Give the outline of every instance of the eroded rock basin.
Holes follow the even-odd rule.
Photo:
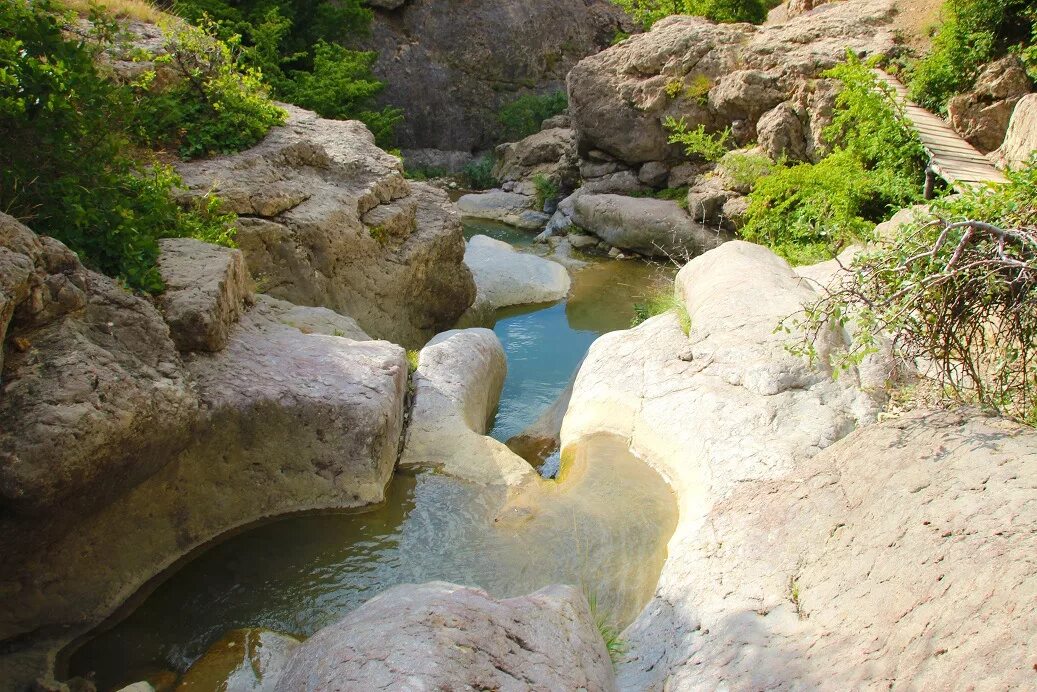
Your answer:
[[[440,580],[481,587],[497,598],[524,595],[552,583],[579,586],[614,625],[622,627],[631,622],[652,595],[677,521],[677,505],[671,490],[655,472],[627,451],[626,440],[599,434],[567,453],[560,479],[509,500],[504,486],[484,486],[426,470],[397,472],[381,505],[361,511],[292,516],[250,528],[214,545],[170,575],[147,596],[140,595],[125,608],[120,622],[86,642],[64,661],[71,675],[95,672],[100,690],[148,677],[148,671],[165,669],[182,673],[230,629],[259,627],[302,637],[332,623],[390,585]],[[634,302],[666,285],[673,271],[641,263],[604,261],[573,272],[573,287],[567,302],[502,310],[492,325],[507,352],[509,372],[491,434],[503,441],[536,419],[565,388],[593,340],[603,333],[629,326]],[[511,230],[481,226],[473,232],[496,235]]]

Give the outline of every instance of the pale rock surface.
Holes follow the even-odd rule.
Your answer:
[[[609,194],[583,194],[574,201],[572,220],[577,226],[597,236],[612,246],[650,256],[690,257],[717,246],[726,239],[717,232],[694,221],[676,202],[651,198],[638,198]]]
[[[465,194],[457,200],[456,205],[462,216],[496,221],[527,230],[538,230],[544,227],[548,220],[548,216],[534,209],[534,198],[529,195],[497,189],[479,193]]]
[[[320,630],[295,652],[276,687],[285,692],[317,690],[441,690],[490,689],[506,692],[529,690],[589,690],[607,692],[616,689],[611,663],[584,596],[572,586],[550,586],[523,597],[495,600],[482,590],[439,582],[398,586],[376,596],[338,623]]]
[[[971,91],[952,97],[947,105],[948,114],[951,125],[961,136],[983,153],[991,152],[1002,145],[1013,113],[1020,99],[1031,91],[1031,84],[1024,65],[1017,55],[1009,55],[984,67]]]
[[[1025,165],[1037,149],[1037,94],[1031,94],[1022,98],[1018,103],[1012,115],[1009,127],[1002,146],[990,155],[996,164],[1002,168],[1017,169]]]
[[[894,47],[894,0],[864,0],[830,4],[781,24],[756,27],[745,24],[716,24],[689,16],[671,16],[656,23],[648,33],[637,35],[577,63],[568,76],[569,109],[581,153],[597,148],[627,164],[680,159],[680,148],[669,144],[663,123],[667,116],[683,117],[691,129],[703,124],[709,131],[737,125],[745,138],[752,138],[758,116],[794,95],[805,84],[812,83],[826,69],[845,59],[847,48],[863,56],[883,53]],[[686,91],[671,99],[666,86],[678,80],[688,86],[705,79],[713,84],[705,106],[697,94]],[[808,132],[820,131],[808,123]],[[809,111],[799,114],[809,121]]]
[[[410,421],[400,462],[403,466],[437,468],[448,474],[475,482],[513,487],[537,481],[537,475],[531,466],[500,442],[485,435],[498,402],[507,369],[503,347],[492,330],[481,328],[446,331],[432,339],[420,352],[417,371],[413,374],[414,397]]]
[[[768,157],[775,161],[784,157],[792,161],[804,161],[808,159],[807,144],[802,122],[791,104],[786,102],[780,104],[762,116],[757,125],[759,146]]]
[[[248,285],[248,273],[240,250],[222,247],[189,238],[172,238],[159,241],[158,267],[166,288],[158,299],[165,320],[170,326],[170,334],[180,351],[219,351],[225,346],[231,327],[239,318],[251,294]]]
[[[693,604],[700,594],[687,586],[697,583],[695,557],[708,537],[707,512],[742,484],[787,476],[801,459],[819,452],[876,416],[884,397],[854,370],[837,378],[784,350],[790,336],[775,332],[776,325],[817,295],[779,258],[764,247],[734,240],[692,260],[677,276],[676,294],[687,307],[692,327],[687,337],[672,313],[652,318],[633,330],[608,334],[594,342],[577,377],[561,435],[563,451],[594,433],[610,432],[627,438],[631,451],[657,469],[678,494],[680,518],[655,595],[625,635],[631,647],[628,659],[620,668],[621,686],[627,689],[660,689],[694,653],[698,634]],[[822,355],[845,344],[841,333],[825,334],[818,346]],[[716,688],[717,679],[703,679],[699,684]],[[770,667],[763,661],[757,669],[765,676]]]
[[[286,126],[273,128],[257,146],[234,155],[179,164],[178,169],[193,196],[215,191],[225,202],[227,209],[241,215],[236,239],[260,292],[301,305],[322,306],[353,317],[369,334],[409,346],[420,344],[458,318],[474,300],[474,285],[463,263],[464,243],[460,223],[444,193],[428,185],[406,181],[399,160],[376,147],[372,134],[360,122],[323,119],[308,111],[286,105],[289,116]]]
[[[568,293],[571,283],[569,275],[564,266],[551,260],[518,251],[508,243],[477,234],[469,240],[465,256],[465,262],[471,271],[477,285],[477,295],[471,311],[481,314],[487,314],[499,308],[514,305],[553,302],[564,298]]]
[[[1031,559],[1037,549],[1037,493],[1031,480],[1037,472],[1037,432],[973,411],[916,414],[863,427],[810,459],[805,454],[784,477],[740,484],[714,503],[682,554],[681,592],[667,591],[669,603],[658,599],[627,632],[632,656],[618,669],[621,687],[635,690],[792,689],[1026,689],[1033,685],[1037,656],[1037,569]],[[677,632],[660,637],[659,618],[675,624]]]

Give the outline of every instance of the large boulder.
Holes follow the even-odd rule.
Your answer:
[[[519,97],[564,90],[565,75],[579,59],[608,47],[619,30],[633,31],[631,23],[622,10],[606,0],[514,0],[505,4],[492,0],[411,0],[388,13],[376,9],[370,37],[363,44],[379,54],[372,71],[387,85],[378,97],[380,103],[401,107],[407,115],[395,133],[409,166],[420,160],[424,166],[459,168],[477,152],[491,151],[500,141],[499,110]]]
[[[375,146],[372,134],[359,122],[327,120],[297,108],[287,107],[289,119],[285,126],[273,128],[259,145],[235,155],[180,164],[178,169],[193,196],[215,191],[230,210],[240,214],[237,242],[260,291],[297,304],[326,307],[355,318],[370,335],[414,347],[455,321],[474,299],[474,285],[463,263],[464,244],[460,224],[445,194],[430,186],[406,181],[399,160]]]
[[[535,176],[543,176],[552,181],[561,189],[571,190],[576,186],[580,179],[579,164],[576,147],[576,132],[569,128],[548,128],[516,142],[503,144],[496,148],[496,161],[493,172],[494,177],[501,182],[518,182],[530,187]]]
[[[403,467],[436,468],[450,475],[479,483],[517,487],[536,480],[536,474],[531,466],[500,442],[486,435],[498,403],[507,368],[503,347],[495,334],[490,329],[475,328],[449,331],[436,336],[420,351],[417,368],[413,375],[414,397],[407,434],[400,461]]]
[[[581,194],[574,202],[572,220],[575,225],[597,236],[612,246],[650,256],[669,256],[687,259],[715,247],[726,239],[721,233],[696,222],[675,202],[650,198],[639,198],[608,194]]]
[[[198,409],[198,397],[185,373],[162,316],[148,301],[133,295],[108,278],[83,268],[75,254],[53,238],[39,237],[9,216],[0,215],[0,286],[6,330],[0,403],[0,517],[38,524],[40,529],[75,518],[75,514],[101,506],[116,494],[155,472],[173,451],[187,444]],[[6,555],[13,560],[15,531],[1,531]]]
[[[610,333],[596,340],[578,374],[561,433],[563,455],[589,437],[605,431],[625,437],[632,452],[658,469],[678,494],[680,518],[655,595],[625,635],[630,644],[630,660],[620,669],[623,686],[630,689],[662,689],[668,676],[694,653],[698,623],[694,616],[696,556],[710,537],[706,513],[742,484],[786,476],[799,460],[818,453],[864,423],[874,421],[882,403],[881,382],[852,369],[835,380],[827,369],[790,354],[785,347],[791,336],[775,330],[779,323],[819,295],[784,262],[763,246],[733,240],[691,261],[677,276],[676,294],[687,310],[691,327],[686,335],[676,314],[653,317],[633,330]],[[823,332],[818,347],[821,356],[846,345],[841,331]],[[698,684],[714,689],[721,683],[707,679]]]
[[[635,36],[576,64],[568,76],[569,108],[581,153],[599,149],[628,164],[679,159],[681,149],[668,143],[663,121],[669,116],[684,120],[691,129],[701,125],[712,131],[733,125],[743,138],[751,139],[759,116],[791,96],[805,83],[813,82],[826,69],[845,59],[847,48],[862,56],[884,53],[896,44],[893,24],[894,0],[864,0],[834,3],[781,24],[756,27],[746,24],[715,24],[699,18],[673,15],[656,23],[648,33]],[[809,120],[810,112],[798,113],[803,121]]]
[[[564,266],[554,261],[523,252],[519,252],[510,244],[484,236],[478,235],[469,240],[464,260],[472,272],[477,288],[477,295],[472,311],[479,314],[488,314],[499,308],[515,305],[553,302],[565,298],[569,291],[571,280]]]
[[[951,125],[961,136],[983,153],[993,151],[1002,145],[1013,113],[1019,100],[1030,92],[1031,84],[1024,65],[1018,56],[1010,55],[986,66],[978,77],[972,91],[954,96],[948,103],[947,108]]]
[[[551,586],[524,597],[497,600],[478,589],[435,582],[427,584],[398,586],[380,594],[336,624],[318,631],[294,653],[276,687],[284,691],[402,689],[587,690],[606,692],[616,689],[611,663],[584,596],[572,586]]]
[[[238,250],[218,246],[189,238],[172,238],[159,241],[160,251],[158,265],[165,287],[159,301],[163,314],[171,329],[171,336],[180,351],[219,351],[226,345],[230,329],[251,297],[248,287],[248,276],[242,253]]]
[[[784,477],[740,484],[712,505],[695,542],[682,549],[681,601],[667,605],[656,603],[626,634],[631,644],[631,658],[620,666],[620,682],[626,689],[789,689],[810,685],[834,689],[952,689],[972,680],[1001,690],[1032,687],[1037,606],[1037,569],[1031,557],[1037,550],[1037,493],[1031,480],[1037,472],[1037,434],[1031,429],[967,411],[959,413],[920,413],[864,427],[810,459],[805,456]],[[673,621],[662,607],[680,612],[680,633],[671,633],[662,625]]]
[[[534,209],[535,200],[531,195],[495,189],[484,192],[463,195],[457,201],[457,208],[464,217],[491,220],[528,230],[538,230],[544,227],[549,219],[547,215]]]
[[[1022,98],[1018,103],[1011,117],[1010,124],[1002,145],[989,156],[1002,168],[1016,169],[1026,165],[1037,150],[1037,94],[1031,94]]]

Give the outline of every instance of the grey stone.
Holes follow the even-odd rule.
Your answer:
[[[1013,112],[1009,127],[1003,143],[990,157],[1002,168],[1018,169],[1027,164],[1037,149],[1037,94],[1032,94],[1024,97],[1020,100]]]
[[[807,144],[802,123],[794,109],[789,103],[782,103],[763,115],[757,123],[758,143],[763,152],[775,162],[783,158],[793,161],[804,161],[808,159]]]
[[[528,253],[518,252],[510,244],[477,234],[469,240],[465,260],[475,279],[477,290],[477,298],[471,310],[487,315],[499,308],[513,305],[551,302],[564,298],[570,288],[570,278],[565,268],[555,262]]]

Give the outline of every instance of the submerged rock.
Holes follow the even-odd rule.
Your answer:
[[[474,285],[463,263],[464,242],[460,224],[445,194],[430,186],[405,180],[399,160],[375,146],[373,136],[361,122],[326,120],[299,108],[287,107],[289,118],[286,126],[273,128],[259,145],[234,155],[179,164],[178,169],[193,195],[217,192],[229,210],[240,214],[236,239],[260,292],[301,305],[323,306],[353,317],[370,334],[412,347],[455,322],[474,299]]]
[[[200,659],[193,664],[180,680],[176,688],[177,692],[210,692],[214,690],[224,690],[228,692],[276,692],[277,679],[290,657],[301,643],[293,637],[262,629],[238,629],[228,633],[210,647]]]
[[[489,314],[498,308],[515,305],[553,302],[564,298],[568,293],[571,282],[566,268],[557,262],[527,253],[519,252],[510,244],[484,236],[478,235],[469,240],[464,261],[471,271],[477,285],[477,295],[471,311],[480,314]]]
[[[426,584],[397,586],[375,597],[341,621],[319,631],[295,651],[276,687],[287,692],[330,689],[343,690],[398,689],[593,690],[605,692],[616,689],[611,663],[584,596],[571,586],[551,586],[524,597],[496,600],[482,590],[438,582]]]
[[[650,198],[639,198],[608,194],[581,194],[575,201],[572,219],[574,224],[600,238],[612,246],[650,256],[671,256],[687,259],[714,247],[726,240],[726,236],[696,222],[675,202]]]

